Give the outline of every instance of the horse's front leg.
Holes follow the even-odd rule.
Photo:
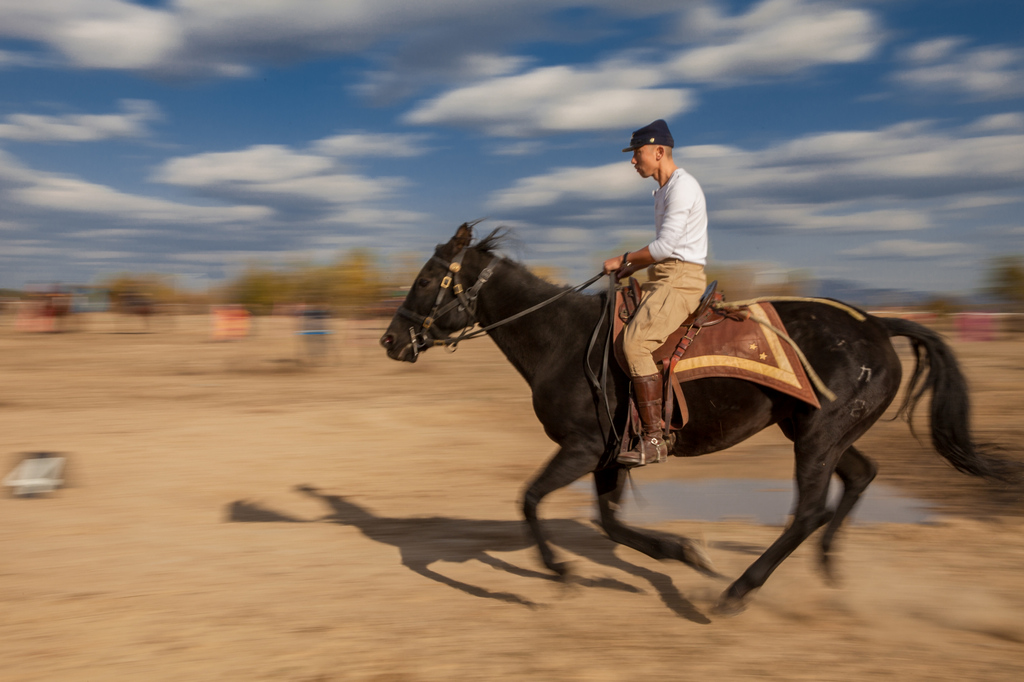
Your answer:
[[[616,514],[624,489],[627,478],[627,469],[616,464],[609,468],[594,472],[601,526],[610,539],[659,560],[668,559],[676,559],[707,575],[720,576],[715,570],[711,561],[701,545],[687,538],[644,532],[626,525],[619,521]]]
[[[546,495],[570,484],[596,468],[601,454],[601,443],[575,443],[563,444],[561,448],[529,485],[524,495],[522,506],[522,510],[545,566],[559,575],[565,575],[568,567],[563,563],[556,561],[554,554],[548,542],[537,514],[537,509],[541,501]]]

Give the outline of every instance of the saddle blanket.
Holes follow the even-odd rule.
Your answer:
[[[794,397],[820,409],[819,400],[792,345],[766,326],[756,322],[753,318],[765,320],[774,328],[784,331],[784,326],[775,309],[770,303],[761,303],[748,306],[751,317],[742,321],[728,318],[717,324],[701,328],[675,368],[675,376],[681,382],[708,377],[728,377],[741,379],[760,384]]]

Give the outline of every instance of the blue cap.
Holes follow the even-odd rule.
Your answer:
[[[646,145],[656,144],[674,148],[674,140],[665,121],[658,119],[650,124],[633,132],[631,138],[629,146],[621,151],[626,152],[631,152]]]

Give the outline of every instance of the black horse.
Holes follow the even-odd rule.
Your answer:
[[[876,464],[853,445],[882,415],[898,393],[903,369],[889,337],[909,337],[918,361],[901,411],[908,416],[924,392],[931,389],[931,439],[936,450],[961,472],[1008,481],[1015,473],[1008,464],[982,453],[970,437],[967,387],[953,354],[938,334],[916,323],[867,315],[861,321],[843,310],[819,301],[775,303],[787,330],[836,399],[821,399],[821,409],[764,387],[732,378],[705,378],[683,384],[690,421],[677,435],[671,455],[691,457],[727,449],[775,423],[794,444],[797,496],[793,518],[780,537],[724,592],[717,608],[725,612],[741,610],[747,595],[762,585],[779,564],[819,527],[828,524],[821,540],[821,560],[827,574],[834,535],[876,474]],[[535,413],[560,449],[527,487],[522,510],[546,566],[560,575],[567,569],[556,561],[536,514],[543,497],[590,473],[594,473],[601,524],[609,538],[658,559],[677,559],[705,573],[715,575],[708,558],[694,541],[630,528],[615,518],[628,471],[607,455],[616,445],[615,427],[625,422],[630,380],[614,363],[607,374],[601,399],[588,378],[604,357],[607,294],[582,295],[544,281],[519,264],[496,254],[502,238],[498,229],[474,245],[471,224],[462,224],[449,242],[438,246],[417,277],[381,341],[390,358],[413,363],[425,348],[451,341],[451,335],[476,323],[486,328],[562,294],[555,302],[486,331],[531,387]],[[842,480],[843,492],[835,510],[826,509],[828,486],[833,472]]]

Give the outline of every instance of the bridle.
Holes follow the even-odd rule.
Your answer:
[[[534,306],[475,331],[470,331],[476,324],[476,305],[480,289],[489,280],[500,261],[496,256],[483,268],[474,284],[467,289],[458,281],[467,247],[463,247],[449,263],[434,254],[430,260],[441,264],[448,272],[442,279],[431,312],[426,317],[402,305],[395,313],[415,323],[409,329],[412,350],[414,358],[422,351],[433,346],[443,346],[451,352],[455,351],[459,342],[480,336],[492,329],[529,314],[571,293],[583,290],[602,277],[603,273],[597,275],[577,286],[564,290]],[[469,316],[469,322],[461,329],[456,337],[448,336],[442,337],[436,332],[435,322],[456,308],[465,310]],[[453,298],[442,305],[448,288],[452,288]]]
[[[457,349],[458,342],[479,334],[469,334],[469,330],[476,324],[475,311],[479,291],[491,276],[498,263],[499,259],[495,256],[482,271],[473,285],[467,289],[457,280],[466,251],[463,247],[449,263],[434,254],[430,260],[441,264],[447,271],[440,284],[432,310],[426,317],[403,306],[399,307],[396,313],[413,322],[415,326],[408,327],[414,357],[424,350],[432,346],[444,346],[451,352]],[[471,321],[461,330],[457,338],[439,336],[434,325],[437,320],[456,308],[464,309],[468,314]],[[452,288],[453,298],[442,306],[448,288]]]

